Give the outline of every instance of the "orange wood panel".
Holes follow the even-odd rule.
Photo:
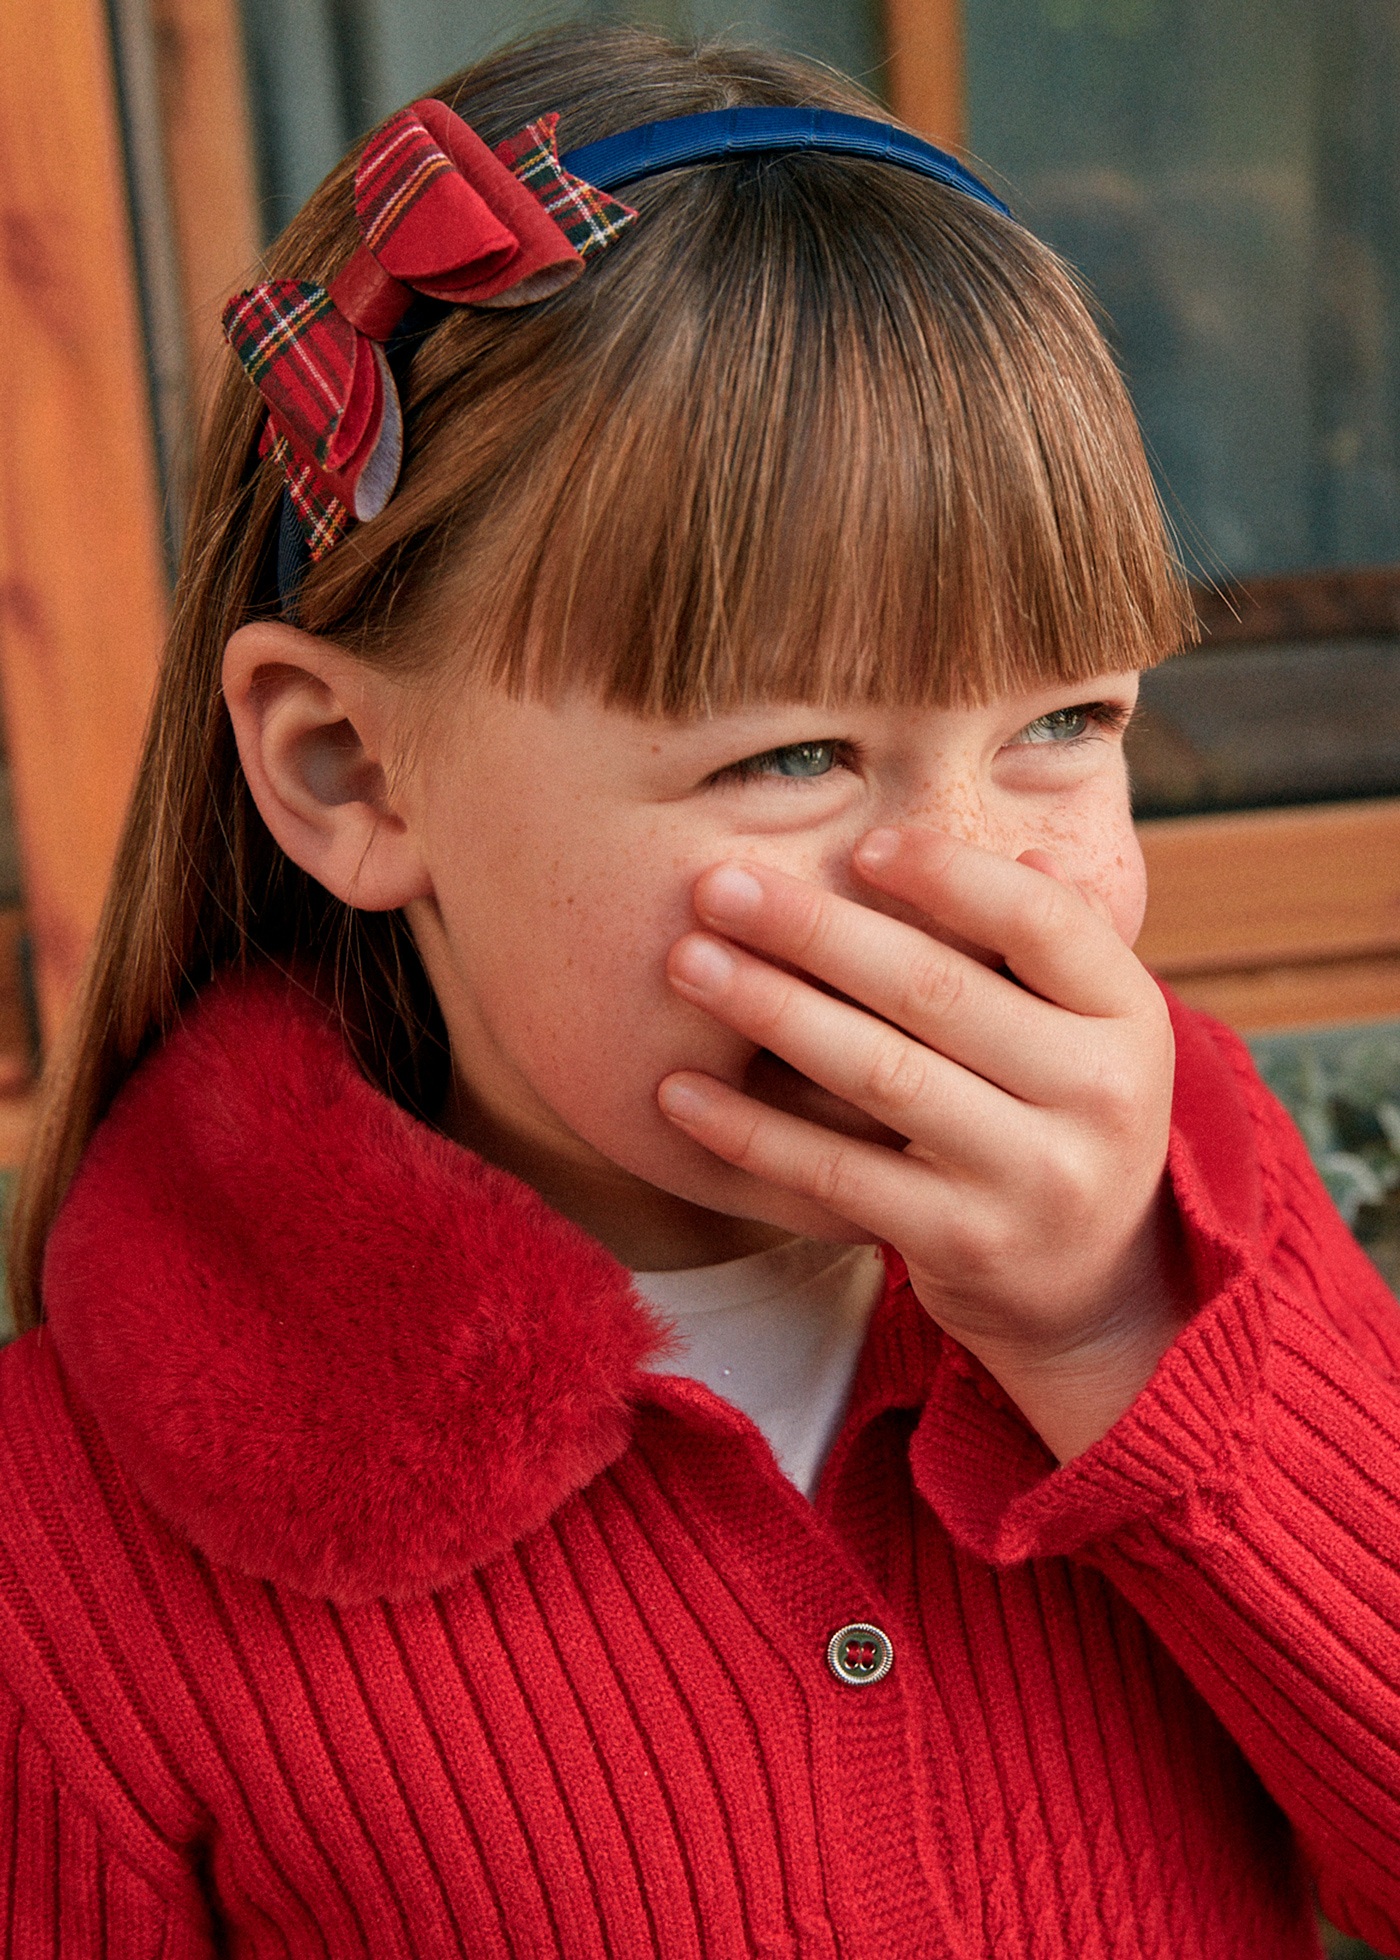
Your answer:
[[[1400,954],[1375,957],[1172,977],[1171,985],[1190,1005],[1204,1009],[1243,1032],[1400,1018]]]
[[[247,283],[260,253],[257,195],[243,46],[236,0],[152,0],[171,207],[188,325],[189,367],[197,409],[207,401],[216,361],[223,348],[219,317],[229,293]]]
[[[1400,799],[1151,821],[1138,826],[1149,874],[1149,912],[1137,950],[1145,963],[1166,977],[1364,957],[1400,949]]]
[[[0,676],[42,1021],[50,1035],[69,999],[97,919],[138,751],[167,611],[151,430],[104,10],[100,0],[44,0],[42,5],[0,5],[0,181],[4,196],[5,249],[0,258],[0,368],[6,379],[0,422]]]
[[[940,145],[959,151],[966,143],[966,123],[961,0],[884,0],[884,22],[891,106],[903,122]]]
[[[32,1135],[34,1114],[33,1098],[27,1094],[0,1096],[0,1171],[19,1169],[23,1164]],[[0,1300],[0,1339],[5,1338],[6,1321],[3,1300]]]

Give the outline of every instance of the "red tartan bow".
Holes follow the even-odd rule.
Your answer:
[[[295,507],[315,559],[334,544],[351,520],[378,516],[393,493],[402,456],[402,421],[397,391],[383,348],[417,293],[463,305],[512,308],[544,298],[577,278],[587,254],[608,244],[637,214],[562,169],[557,150],[555,114],[530,125],[493,152],[445,103],[424,98],[390,119],[366,145],[355,174],[355,199],[363,243],[328,287],[301,281],[270,281],[233,297],[223,313],[226,336],[269,407],[265,439],[284,462]]]

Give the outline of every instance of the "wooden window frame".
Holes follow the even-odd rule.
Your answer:
[[[1189,1001],[1248,1031],[1400,1017],[1400,799],[1383,799],[1144,821],[1137,826],[1149,872],[1149,912],[1138,946],[1140,957]],[[1400,566],[1265,577],[1196,596],[1204,645],[1210,649],[1340,639],[1393,639],[1400,634]]]

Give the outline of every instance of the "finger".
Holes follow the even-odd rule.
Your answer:
[[[920,825],[869,832],[852,853],[856,868],[871,884],[916,906],[964,938],[998,951],[1013,974],[1045,999],[1083,1015],[1113,1017],[1134,1013],[1144,1005],[1152,982],[1108,920],[1100,916],[1074,888],[1029,865],[1001,857]]]
[[[668,959],[668,975],[677,991],[753,1042],[781,1057],[800,1073],[906,1138],[927,1158],[993,1178],[1002,1173],[1010,1152],[1026,1147],[1026,1124],[1043,1118],[969,1070],[863,1010],[828,995],[746,951],[697,932],[675,943]]]
[[[920,1239],[937,1237],[948,1222],[930,1181],[929,1169],[880,1144],[851,1140],[804,1119],[770,1109],[729,1086],[699,1073],[683,1072],[667,1077],[658,1087],[658,1103],[667,1118],[726,1163],[773,1186],[809,1200],[883,1242],[908,1243],[910,1219],[918,1218]]]
[[[767,867],[721,865],[698,880],[694,903],[701,920],[764,954],[807,972],[981,1077],[1025,1101],[1047,1105],[1065,1100],[1084,1079],[1096,1030],[1067,1017],[1062,1010],[916,926]]]
[[[1060,883],[1076,889],[1066,870],[1049,851],[1033,848],[1019,854],[1016,861],[1043,872]]]
[[[1076,892],[1093,911],[1112,924],[1111,914],[1106,901],[1101,893],[1076,883],[1052,853],[1039,849],[1031,849],[1017,855],[1017,862],[1043,872],[1068,888]]]

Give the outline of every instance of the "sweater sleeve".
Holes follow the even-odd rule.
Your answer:
[[[33,1956],[50,1955],[55,1960],[213,1960],[214,1948],[202,1916],[196,1917],[165,1899],[106,1842],[91,1812],[63,1786],[50,1755],[33,1733],[15,1697],[0,1682],[0,1960],[33,1960]]]
[[[1179,1127],[1169,1165],[1196,1279],[1197,1311],[1142,1393],[1105,1439],[1059,1468],[998,1388],[951,1342],[913,1445],[913,1469],[923,1492],[960,1544],[997,1564],[1060,1555],[1098,1567],[1137,1609],[1229,1730],[1291,1822],[1332,1921],[1388,1952],[1400,1951],[1400,1309],[1337,1215],[1288,1119],[1225,1040],[1219,1092],[1244,1100],[1262,1177],[1258,1227],[1246,1233],[1223,1217],[1203,1150]]]

